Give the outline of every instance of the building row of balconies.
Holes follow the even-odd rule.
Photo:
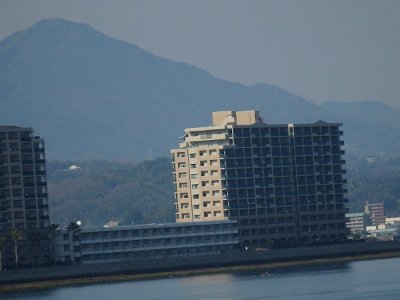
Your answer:
[[[246,132],[242,132],[240,128],[234,128],[233,133],[233,138],[279,138],[284,140],[287,139],[292,139],[298,137],[302,138],[305,137],[319,137],[342,136],[344,131],[339,130],[331,131],[309,132],[304,133],[302,132],[298,132],[299,129],[295,127],[294,136],[290,136],[286,126],[285,128],[285,132],[280,134],[272,132],[266,129],[262,128],[256,128],[254,127],[250,130],[256,130],[260,129],[262,130],[256,133]]]
[[[168,249],[191,248],[207,247],[212,246],[223,246],[235,244],[238,244],[238,238],[233,239],[231,238],[224,241],[220,241],[198,242],[186,242],[166,244],[150,245],[132,245],[123,247],[110,243],[109,246],[97,247],[90,247],[90,248],[82,246],[81,249],[82,254],[85,255],[89,254],[114,253],[131,251],[135,252],[142,251],[146,251]]]
[[[319,235],[317,236],[335,234],[336,239],[336,234],[344,232],[344,230],[339,230],[336,228],[330,228],[332,229],[313,227],[312,229],[308,227],[301,228],[301,230],[297,233],[294,227],[289,227],[287,228],[278,228],[278,230],[271,229],[266,231],[262,230],[251,230],[245,229],[240,231],[241,239],[252,239],[263,238],[263,239],[267,238],[271,240],[276,240],[282,238],[288,239],[291,238],[298,238],[298,234],[302,237],[309,235]]]
[[[81,234],[81,243],[83,244],[101,242],[107,243],[112,242],[125,242],[132,241],[155,240],[169,239],[186,238],[196,238],[204,236],[205,237],[215,237],[235,234],[238,231],[235,229],[231,229],[227,230],[202,232],[194,233],[196,232],[189,232],[169,234],[153,235],[144,235],[121,237],[111,237],[97,236],[88,237],[84,235],[86,234]]]

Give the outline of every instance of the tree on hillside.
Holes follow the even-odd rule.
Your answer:
[[[19,268],[18,253],[18,241],[22,239],[22,232],[18,229],[14,229],[16,228],[12,229],[10,234],[12,239],[14,243],[14,248],[15,262],[17,270]]]

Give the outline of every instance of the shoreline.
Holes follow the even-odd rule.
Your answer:
[[[110,283],[144,280],[178,277],[201,275],[240,271],[266,269],[284,269],[299,266],[307,266],[328,264],[337,263],[345,263],[355,261],[367,260],[384,259],[400,257],[400,251],[386,252],[372,254],[350,255],[339,257],[316,258],[291,260],[277,262],[237,265],[217,267],[199,268],[195,268],[187,270],[169,271],[149,273],[118,275],[112,275],[87,277],[33,282],[0,285],[0,292],[15,292],[31,290],[49,289],[63,287],[95,284]]]

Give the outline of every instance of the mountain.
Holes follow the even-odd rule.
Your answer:
[[[0,119],[2,124],[12,124],[34,128],[39,136],[45,137],[47,158],[65,160],[102,159],[126,161],[139,161],[148,158],[168,155],[170,149],[177,146],[184,128],[210,124],[211,111],[227,110],[258,109],[267,123],[315,122],[320,119],[344,123],[345,139],[349,151],[361,155],[396,156],[400,145],[400,134],[392,130],[391,126],[373,121],[367,123],[350,115],[324,107],[320,107],[309,101],[273,85],[263,84],[248,86],[219,79],[205,71],[193,66],[157,57],[135,45],[108,37],[88,26],[59,19],[41,20],[24,31],[18,32],[0,42]]]
[[[334,113],[351,118],[359,120],[365,122],[371,122],[373,123],[400,129],[400,124],[399,120],[400,114],[400,110],[389,106],[379,101],[363,101],[359,103],[354,103],[334,101],[330,101],[322,104],[321,106],[327,110]]]

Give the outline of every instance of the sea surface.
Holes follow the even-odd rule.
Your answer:
[[[48,299],[63,300],[83,300],[88,299],[105,300],[116,299],[120,300],[131,299],[164,299],[169,300],[220,299],[239,300],[262,299],[284,300],[289,299],[381,299],[400,299],[400,258],[384,259],[352,262],[348,263],[295,267],[280,269],[264,269],[258,270],[226,272],[217,274],[176,277],[171,275],[161,279],[144,280],[124,282],[62,287],[50,289],[7,293],[0,294],[0,299],[44,300]]]

